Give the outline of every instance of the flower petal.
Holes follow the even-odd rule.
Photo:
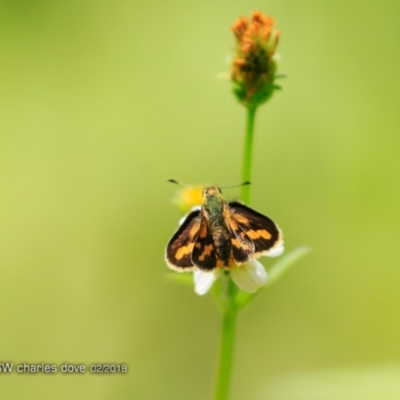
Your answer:
[[[195,270],[193,274],[195,286],[195,292],[199,295],[203,295],[207,293],[216,279],[218,278],[219,272],[219,271],[210,272],[206,272],[199,270]]]
[[[195,206],[190,209],[189,213],[188,213],[179,220],[179,226],[183,224],[183,223],[191,212],[196,211],[197,211],[201,210],[201,206]]]
[[[271,257],[275,257],[279,256],[283,253],[284,249],[284,246],[283,241],[276,246],[272,248],[268,254],[265,254],[266,256]]]
[[[255,259],[243,265],[233,267],[230,272],[231,277],[234,282],[241,290],[252,293],[256,292],[259,289],[266,283],[267,279],[267,273],[263,265]]]

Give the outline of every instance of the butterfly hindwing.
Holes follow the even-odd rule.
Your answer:
[[[232,255],[236,263],[240,265],[248,261],[253,257],[254,249],[254,245],[252,241],[246,236],[242,235],[243,231],[239,225],[234,218],[228,207],[228,209],[225,212],[225,220],[230,231],[231,237],[231,245]]]
[[[244,240],[242,243],[252,242],[254,247],[253,252],[248,258],[252,258],[257,257],[263,254],[266,255],[274,247],[280,243],[282,239],[280,231],[276,224],[269,218],[238,202],[230,202],[229,207],[230,213],[235,224],[239,226],[239,231],[235,234]],[[234,229],[235,233],[238,229]],[[236,261],[240,261],[235,257]]]
[[[195,266],[202,270],[206,271],[210,271],[217,267],[217,257],[214,243],[212,235],[209,229],[206,217],[202,215],[199,232],[198,236],[193,249],[192,257],[192,261]]]
[[[201,219],[200,210],[195,210],[190,213],[178,229],[167,245],[165,257],[168,264],[171,268],[177,271],[182,272],[190,271],[195,269],[192,260],[192,253],[198,236],[200,231]]]

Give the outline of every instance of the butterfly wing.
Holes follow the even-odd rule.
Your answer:
[[[238,202],[229,202],[229,208],[233,222],[231,225],[232,229],[236,232],[236,238],[241,238],[242,242],[239,241],[239,248],[242,243],[246,244],[252,241],[253,247],[252,253],[248,257],[246,261],[251,258],[255,258],[262,255],[266,255],[274,248],[282,243],[282,235],[278,227],[271,219],[260,213]],[[234,252],[235,261],[243,263],[244,254],[240,253],[246,253],[246,248],[241,251],[237,250],[239,258],[237,260]],[[239,229],[235,229],[237,224]]]
[[[195,266],[202,270],[206,272],[211,271],[217,267],[218,263],[214,241],[209,229],[206,216],[204,215],[204,211],[202,211],[202,214],[199,232],[193,251],[192,256],[192,261]]]
[[[239,225],[229,207],[225,208],[225,219],[226,225],[230,233],[231,237],[231,247],[232,255],[234,259],[235,263],[239,265],[245,263],[253,258],[254,250],[254,245],[252,241],[243,233],[243,229]]]
[[[179,272],[184,272],[191,271],[196,269],[192,261],[192,254],[197,238],[199,235],[201,223],[201,217],[200,210],[194,210],[189,214],[168,243],[165,254],[166,261],[169,267]]]

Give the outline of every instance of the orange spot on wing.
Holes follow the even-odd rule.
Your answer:
[[[214,245],[212,244],[210,244],[205,246],[203,252],[198,258],[199,261],[204,261],[205,257],[210,255],[212,253],[214,249]]]
[[[204,238],[206,237],[208,233],[207,226],[206,222],[203,222],[201,225],[199,235],[200,238]]]
[[[238,231],[239,229],[238,225],[237,224],[233,218],[229,218],[228,221],[229,219],[229,223],[231,227],[234,231]]]
[[[240,247],[240,243],[238,239],[236,238],[232,239],[231,241],[233,245],[234,246],[238,248]]]
[[[189,236],[192,238],[196,236],[199,231],[199,224],[196,223],[190,230],[189,232]]]
[[[248,225],[249,221],[247,218],[239,214],[235,214],[235,219],[240,223],[246,225]]]
[[[250,249],[248,244],[244,242],[239,241],[237,238],[233,238],[235,239],[231,239],[231,242],[234,247],[239,248],[243,250],[248,250]]]
[[[192,253],[194,245],[194,243],[190,243],[189,245],[180,247],[176,252],[175,254],[175,258],[179,260],[180,259],[186,255]]]
[[[254,230],[250,230],[246,231],[247,236],[248,236],[252,239],[260,239],[258,238],[270,239],[272,235],[267,231],[263,229],[255,231]]]
[[[265,239],[270,239],[272,236],[269,232],[263,229],[264,230],[259,230],[257,231],[260,237],[261,237]]]

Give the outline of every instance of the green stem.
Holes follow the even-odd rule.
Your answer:
[[[216,390],[215,395],[215,400],[227,400],[228,398],[231,377],[233,362],[234,336],[236,318],[238,310],[234,301],[237,293],[237,289],[229,276],[227,276],[226,288],[226,296],[224,300],[223,316],[223,320],[219,361]]]
[[[255,116],[257,107],[247,107],[247,113],[246,132],[244,149],[243,162],[242,178],[242,182],[246,182],[251,180],[251,171],[252,149],[254,132],[254,128]],[[247,204],[249,203],[250,195],[250,184],[242,186],[241,198],[244,203]]]
[[[235,324],[237,315],[239,308],[236,300],[238,292],[238,289],[229,276],[225,277],[225,285],[221,288],[220,297],[220,303],[222,306],[223,320],[221,342],[217,380],[215,396],[215,400],[227,400],[229,392],[233,363],[234,339]],[[247,107],[247,117],[245,141],[242,176],[243,182],[251,181],[251,170],[252,150],[254,127],[255,115],[257,107]],[[250,186],[245,184],[242,188],[241,198],[243,202],[247,204],[250,198]]]

